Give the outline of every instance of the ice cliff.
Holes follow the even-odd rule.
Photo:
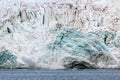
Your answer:
[[[102,0],[45,0],[33,0],[29,1],[25,0],[18,0],[20,1],[15,0],[11,1],[12,0],[0,0],[0,56],[0,64],[1,68],[4,68],[3,64],[7,64],[7,68],[16,68],[20,67],[31,68],[48,68],[53,69],[76,68],[119,68],[120,66],[120,12],[119,5],[120,1],[116,0],[108,0],[110,1]],[[14,56],[14,58],[12,57],[10,56]]]

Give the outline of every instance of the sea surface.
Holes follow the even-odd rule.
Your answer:
[[[113,70],[105,69],[101,69],[93,70],[95,69],[90,70],[86,69],[88,70],[84,69],[86,70],[30,70],[18,69],[16,70],[0,70],[0,80],[120,80],[120,70],[117,69]]]

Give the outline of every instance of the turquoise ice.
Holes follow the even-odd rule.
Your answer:
[[[17,60],[16,62],[17,57],[13,55],[7,50],[5,51],[0,52],[0,68],[15,68],[17,64]]]
[[[114,38],[116,37],[116,33],[114,32],[102,31],[90,32],[82,33],[84,32],[79,32],[74,29],[66,28],[63,28],[59,29],[55,29],[53,33],[56,37],[56,38],[55,42],[49,45],[49,49],[53,51],[53,52],[56,51],[57,53],[57,55],[61,55],[62,57],[64,56],[63,60],[64,60],[65,63],[69,62],[74,59],[74,60],[79,61],[90,61],[87,59],[89,59],[92,57],[90,56],[95,57],[101,55],[109,55],[110,51],[111,51],[115,48],[116,48],[115,44],[114,43]],[[68,54],[69,55],[64,55],[64,54]],[[107,58],[106,56],[105,58]],[[99,60],[99,57],[98,58]]]

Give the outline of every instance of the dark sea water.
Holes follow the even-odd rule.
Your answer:
[[[103,69],[93,70],[23,70],[19,69],[21,70],[17,69],[19,70],[0,70],[0,80],[120,80],[120,70],[107,70]]]

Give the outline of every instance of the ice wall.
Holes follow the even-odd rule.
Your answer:
[[[109,53],[109,55],[114,57],[113,60],[114,62],[115,60],[117,65],[111,66],[111,62],[109,66],[108,65],[107,68],[112,68],[119,67],[119,63],[120,37],[120,15],[119,17],[120,12],[119,5],[120,1],[116,0],[108,0],[110,1],[102,0],[49,0],[51,1],[45,0],[33,0],[18,0],[12,0],[14,1],[8,0],[0,0],[0,45],[0,51],[3,51],[8,50],[17,57],[17,61],[23,64],[27,67],[29,66],[33,67],[58,68],[63,68],[64,63],[62,61],[63,57],[59,59],[59,51],[63,51],[60,49],[57,51],[52,51],[48,49],[48,45],[53,45],[56,41],[58,39],[57,34],[60,35],[59,30],[64,32],[65,31],[61,28],[67,27],[68,31],[69,29],[73,29],[76,30],[72,32],[76,32],[75,33],[78,32],[77,34],[81,35],[85,35],[88,37],[81,39],[85,39],[90,40],[88,35],[91,31],[92,33],[90,38],[94,38],[93,34],[97,34],[98,38],[99,36],[100,44],[103,45],[110,47],[108,48],[105,49],[106,53]],[[72,36],[73,35],[74,38],[78,38],[74,35],[74,33],[73,33],[68,37],[68,41],[72,39]],[[104,65],[102,66],[102,62],[98,64],[96,66],[107,67]],[[54,31],[57,27],[58,33],[57,32],[54,36]],[[76,46],[76,44],[73,44],[71,40],[67,45],[71,44]],[[77,41],[83,44],[87,42]],[[80,48],[78,51],[77,53],[81,53],[79,50],[81,50]],[[72,50],[70,51],[72,51],[77,50],[76,48]],[[92,44],[88,42],[87,44],[91,45]],[[92,40],[94,44],[94,41],[96,38]],[[99,45],[100,48],[100,45],[96,43],[95,45]],[[108,43],[104,43],[104,39],[106,42]],[[106,50],[107,49],[109,50],[107,52]],[[36,65],[37,66],[32,66],[32,65]],[[93,43],[92,46],[94,46]],[[114,35],[111,34],[116,34]]]

